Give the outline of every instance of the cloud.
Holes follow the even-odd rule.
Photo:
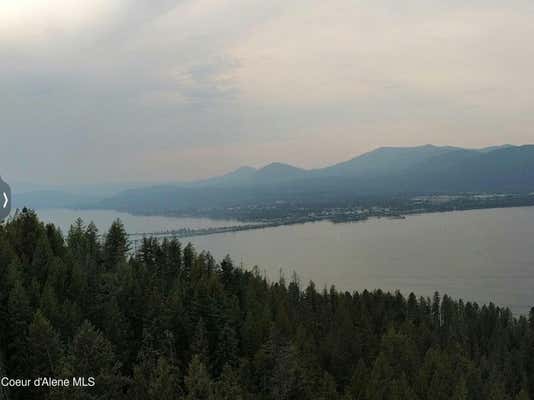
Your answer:
[[[116,180],[176,180],[216,174],[240,165],[272,160],[295,162],[305,166],[322,165],[383,144],[409,145],[428,142],[475,146],[505,142],[527,142],[533,121],[534,53],[524,40],[534,35],[532,20],[534,5],[525,1],[434,1],[410,0],[402,4],[389,0],[340,0],[334,3],[315,0],[280,1],[238,0],[70,0],[10,0],[0,5],[0,107],[3,145],[0,149],[0,167],[4,176],[26,181],[65,182]]]

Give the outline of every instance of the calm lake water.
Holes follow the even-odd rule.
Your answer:
[[[46,222],[52,222],[60,227],[64,233],[67,233],[70,226],[78,217],[82,218],[86,223],[93,221],[101,233],[108,230],[111,224],[115,219],[120,218],[129,233],[158,232],[166,231],[183,228],[193,228],[195,229],[213,227],[221,227],[233,225],[243,225],[239,221],[231,220],[214,220],[207,218],[186,218],[154,216],[140,216],[109,210],[81,210],[59,209],[45,209],[36,211],[40,218]]]
[[[434,290],[467,300],[507,306],[517,313],[526,313],[534,303],[534,207],[416,215],[403,220],[374,219],[364,222],[337,224],[321,222],[191,238],[191,242],[199,249],[208,249],[218,259],[229,253],[235,261],[247,267],[257,265],[272,279],[278,279],[281,269],[288,280],[294,270],[304,284],[313,279],[318,287],[333,285],[342,290],[357,290],[381,288],[385,290],[399,290],[407,295],[411,290],[418,295],[431,296]],[[41,213],[41,217],[66,227],[78,215],[87,220],[93,219],[102,230],[108,227],[112,219],[121,217],[130,231],[160,230],[181,227],[231,226],[232,221],[214,221],[207,219],[188,219],[157,217],[140,217],[108,211],[90,211],[51,210]]]

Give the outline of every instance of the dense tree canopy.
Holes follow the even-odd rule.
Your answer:
[[[1,389],[0,395],[10,399],[127,399],[200,400],[206,399],[414,400],[526,400],[534,390],[534,316],[514,318],[508,309],[460,301],[436,294],[432,299],[378,290],[348,293],[331,289],[317,290],[313,283],[303,287],[296,276],[289,281],[270,282],[256,269],[248,271],[234,265],[228,256],[218,264],[209,253],[196,251],[191,245],[183,246],[177,241],[146,238],[135,252],[131,252],[123,225],[117,220],[106,235],[100,236],[94,225],[76,221],[65,238],[55,226],[41,223],[34,212],[25,209],[0,227],[0,375],[12,377],[95,377],[95,387]]]

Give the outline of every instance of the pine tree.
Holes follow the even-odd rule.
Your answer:
[[[48,269],[48,264],[52,258],[52,252],[49,245],[48,241],[45,235],[41,235],[38,239],[34,253],[32,259],[31,268],[30,268],[28,277],[36,281],[39,289],[43,286],[47,277]]]
[[[490,384],[489,386],[487,398],[489,400],[509,400],[510,398],[506,393],[505,388],[503,383],[497,380],[493,380]]]
[[[92,388],[83,389],[77,388],[89,399],[121,399],[124,387],[127,382],[120,372],[120,363],[117,362],[112,345],[90,322],[85,321],[81,326],[73,339],[71,347],[64,368],[63,374],[67,376],[95,377],[96,385]]]
[[[179,371],[171,365],[165,357],[159,357],[156,368],[152,375],[152,377],[148,389],[148,400],[177,400],[181,399],[183,394],[179,384]]]
[[[109,270],[115,270],[119,264],[126,261],[126,256],[130,249],[127,233],[123,223],[117,218],[111,225],[105,238],[104,247],[104,258],[106,265]]]
[[[391,391],[391,385],[394,384],[394,376],[393,371],[384,354],[380,353],[376,359],[371,373],[367,387],[366,398],[369,400],[386,400],[388,392]]]
[[[232,368],[230,365],[226,364],[223,368],[218,380],[214,386],[214,399],[219,400],[243,400],[243,390],[240,384],[239,375],[236,369]]]
[[[74,224],[70,226],[67,237],[67,241],[68,247],[73,256],[78,260],[83,260],[87,252],[88,244],[86,241],[85,231],[85,227],[82,219],[78,218],[74,223]]]
[[[183,277],[187,282],[191,277],[191,275],[195,262],[195,250],[192,244],[188,243],[186,247],[184,248],[183,253],[183,267],[182,271]]]
[[[352,377],[350,384],[347,391],[350,397],[354,400],[365,400],[366,387],[368,382],[368,371],[366,366],[364,360],[360,358],[354,371]]]
[[[205,366],[198,355],[194,355],[190,363],[187,374],[185,378],[186,395],[185,400],[209,400],[213,399],[212,390],[212,384],[211,379]]]
[[[438,292],[435,292],[433,297],[432,306],[432,319],[434,326],[435,329],[438,329],[441,325],[440,306],[441,302],[440,300],[440,296]]]
[[[101,244],[100,243],[98,230],[94,222],[90,222],[85,231],[85,239],[87,246],[87,254],[89,261],[95,263],[100,261]]]
[[[466,383],[464,378],[462,377],[461,376],[455,387],[453,391],[453,394],[451,400],[467,400],[468,398],[468,393]]]
[[[209,347],[209,343],[208,336],[205,324],[202,318],[200,318],[197,323],[191,346],[191,353],[193,356],[197,356],[204,366],[209,365],[209,353],[210,355]]]
[[[61,372],[63,352],[63,347],[58,334],[40,310],[38,310],[35,314],[32,322],[29,327],[28,344],[28,362],[27,377],[34,379],[40,377],[58,377]],[[37,387],[32,387],[28,389],[28,398],[39,399],[48,399],[50,395],[50,389]]]
[[[220,264],[220,271],[221,281],[225,288],[229,289],[233,289],[234,281],[234,268],[232,260],[228,254]]]
[[[234,368],[238,366],[238,343],[234,329],[227,323],[226,323],[220,333],[214,357],[214,374],[218,377],[225,365]]]
[[[298,358],[294,346],[287,344],[278,344],[278,337],[271,339],[271,347],[270,351],[274,357],[274,366],[270,383],[271,394],[274,398],[281,399],[287,399],[300,398],[304,396],[303,377],[303,373],[298,362]]]
[[[313,395],[315,400],[335,400],[339,399],[339,395],[338,395],[335,382],[332,376],[326,372],[325,372],[319,383],[317,392]]]
[[[9,370],[13,376],[23,376],[27,365],[27,339],[28,327],[32,317],[32,313],[28,297],[22,283],[17,281],[11,290],[8,299],[8,304],[7,308],[8,314],[8,322],[6,335],[8,364]]]

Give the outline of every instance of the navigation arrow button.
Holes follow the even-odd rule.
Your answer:
[[[11,189],[7,183],[0,178],[0,222],[7,218],[10,213],[12,205]]]

